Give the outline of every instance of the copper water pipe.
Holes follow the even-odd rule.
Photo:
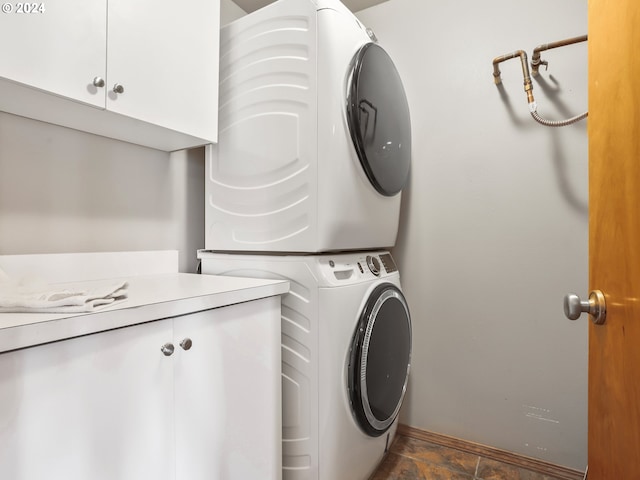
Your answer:
[[[575,37],[568,39],[559,41],[540,45],[534,48],[531,61],[532,75],[537,76],[539,72],[539,66],[543,65],[547,66],[548,62],[540,60],[540,52],[551,49],[555,48],[569,45],[582,42],[587,41],[589,35],[585,35],[581,36]]]
[[[533,87],[529,71],[526,52],[522,50],[518,50],[511,53],[497,57],[493,61],[494,74],[493,72],[495,84],[497,85],[501,84],[501,73],[499,69],[498,64],[502,62],[513,58],[520,57],[524,80],[524,89],[527,95],[528,104],[534,103],[533,91],[532,93]]]

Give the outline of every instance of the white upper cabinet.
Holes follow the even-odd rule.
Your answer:
[[[107,50],[107,108],[115,112],[168,128],[204,138],[216,139],[217,123],[219,16],[219,2],[207,0],[183,0],[179,2],[164,0],[109,0]],[[120,94],[113,91],[116,84],[125,90]]]
[[[0,76],[33,87],[66,97],[98,106],[104,106],[104,94],[100,95],[92,84],[94,76],[104,76],[106,63],[106,50],[107,6],[106,1],[66,0],[58,0],[54,2],[32,3],[3,3],[3,11],[12,10],[0,16],[0,49],[2,61],[0,61]]]
[[[219,29],[219,0],[185,0],[176,3],[165,0],[57,0],[52,2],[24,4],[8,3],[14,11],[0,15],[0,110],[15,114],[168,151],[217,142]]]

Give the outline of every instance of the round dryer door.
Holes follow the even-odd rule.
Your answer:
[[[350,134],[361,164],[369,180],[379,193],[386,196],[393,196],[400,192],[407,182],[411,163],[411,127],[408,103],[400,77],[391,59],[384,49],[373,43],[367,43],[361,47],[354,59],[347,104],[347,117]]]
[[[353,338],[349,357],[348,374],[348,385],[350,401],[354,416],[361,429],[370,436],[379,436],[389,429],[399,412],[406,389],[410,366],[412,336],[410,315],[406,301],[400,290],[392,283],[383,283],[375,288],[369,297],[362,312]]]

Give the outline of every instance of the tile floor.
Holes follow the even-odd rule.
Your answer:
[[[370,480],[561,480],[556,478],[520,468],[473,454],[415,439],[398,435],[386,456]]]

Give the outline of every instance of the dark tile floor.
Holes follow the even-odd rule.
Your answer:
[[[423,441],[399,435],[392,445],[390,450],[370,480],[561,480],[554,477],[527,470],[469,453]]]

